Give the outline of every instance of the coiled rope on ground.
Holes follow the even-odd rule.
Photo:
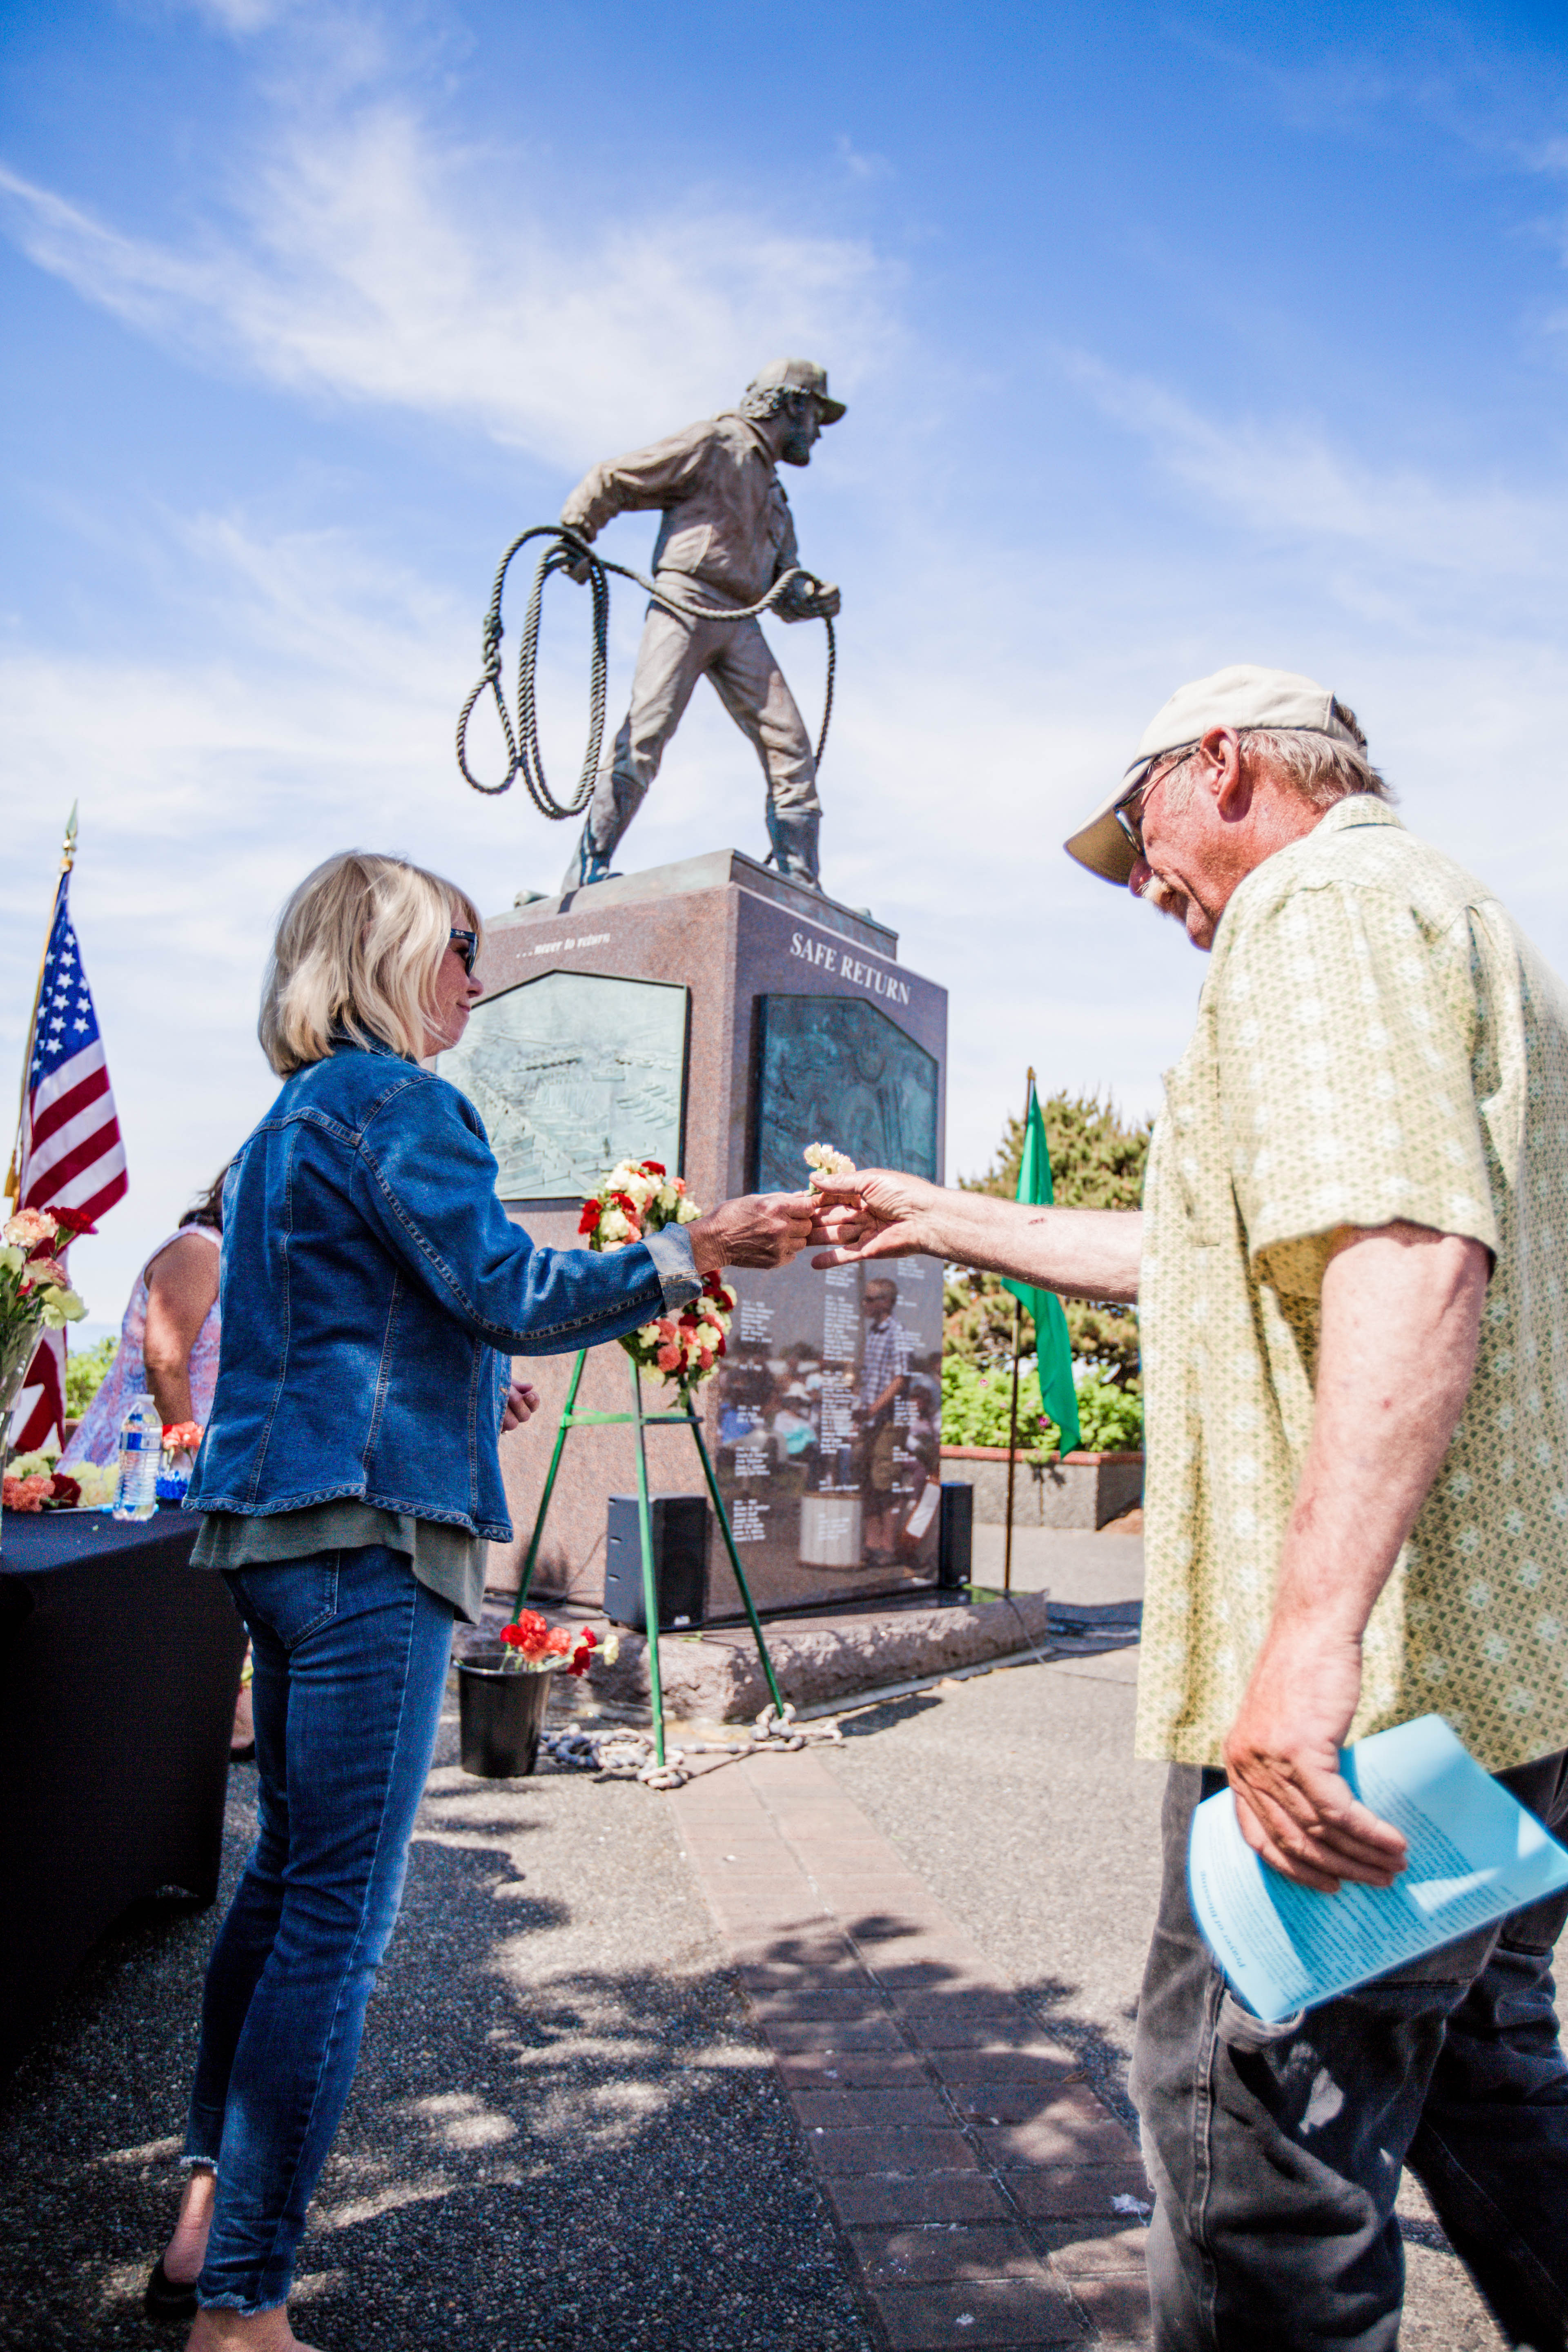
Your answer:
[[[825,1719],[803,1725],[796,1722],[795,1706],[786,1703],[781,1713],[770,1703],[756,1718],[755,1725],[731,1741],[689,1742],[685,1747],[668,1747],[664,1764],[658,1764],[652,1736],[627,1727],[593,1733],[573,1725],[562,1732],[542,1734],[539,1746],[561,1769],[598,1771],[614,1778],[636,1780],[656,1790],[676,1790],[692,1777],[686,1759],[699,1756],[721,1756],[731,1761],[764,1752],[790,1752],[818,1743],[842,1743],[842,1735],[837,1721]]]
[[[783,573],[755,604],[736,608],[686,603],[634,569],[607,560],[570,531],[552,524],[524,530],[507,549],[498,569],[482,634],[482,672],[463,705],[457,726],[457,757],[461,774],[475,791],[490,797],[509,791],[520,772],[541,814],[556,821],[581,814],[594,793],[605,727],[610,572],[643,589],[664,610],[680,618],[728,622],[751,621],[776,605],[797,581],[819,591],[824,584],[798,564]],[[584,761],[570,800],[556,801],[547,782],[539,740],[536,688],[538,644],[544,586],[550,576],[584,564],[592,596],[589,729]],[[523,545],[539,537],[552,541],[541,558],[528,604],[520,647],[515,723],[501,682],[502,604],[508,570]],[[487,688],[492,693],[508,753],[507,775],[498,783],[484,783],[471,772],[466,741],[471,714]],[[814,758],[820,768],[832,714],[836,671],[836,639],[832,620],[822,614],[828,639],[824,711]]]

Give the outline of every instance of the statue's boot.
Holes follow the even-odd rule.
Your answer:
[[[581,838],[563,878],[561,892],[563,896],[586,886],[619,877],[611,867],[612,848],[601,851],[595,847],[591,838],[592,820],[584,824]]]
[[[818,835],[821,819],[820,811],[782,813],[770,807],[765,817],[773,850],[766,863],[800,886],[820,892]]]

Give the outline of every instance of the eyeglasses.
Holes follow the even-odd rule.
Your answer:
[[[1137,859],[1145,856],[1142,830],[1143,806],[1149,793],[1155,785],[1176,772],[1191,755],[1189,748],[1155,773],[1146,771],[1142,778],[1114,808],[1112,814]]]
[[[471,977],[477,959],[479,944],[478,935],[472,930],[455,927],[450,929],[449,939],[463,961],[466,972]]]

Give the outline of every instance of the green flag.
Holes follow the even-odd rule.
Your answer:
[[[1062,1304],[1054,1293],[1006,1279],[1004,1284],[1034,1319],[1039,1386],[1044,1411],[1058,1430],[1061,1454],[1080,1448],[1081,1437],[1073,1377],[1070,1341]],[[1050,1204],[1055,1195],[1042,1113],[1031,1081],[1016,1200],[1030,1205]]]

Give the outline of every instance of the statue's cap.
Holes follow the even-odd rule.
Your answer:
[[[814,362],[787,357],[769,363],[759,372],[746,390],[748,394],[778,390],[805,391],[820,403],[825,425],[836,423],[846,414],[846,404],[829,397],[826,370]]]
[[[1170,752],[1194,746],[1213,727],[1317,734],[1347,747],[1359,760],[1366,761],[1365,739],[1331,691],[1308,677],[1254,665],[1233,665],[1181,688],[1171,697],[1144,730],[1134,757],[1118,783],[1094,814],[1064,845],[1068,854],[1093,872],[1123,886],[1131,877],[1134,854],[1114,812],[1136,792],[1154,761]]]

